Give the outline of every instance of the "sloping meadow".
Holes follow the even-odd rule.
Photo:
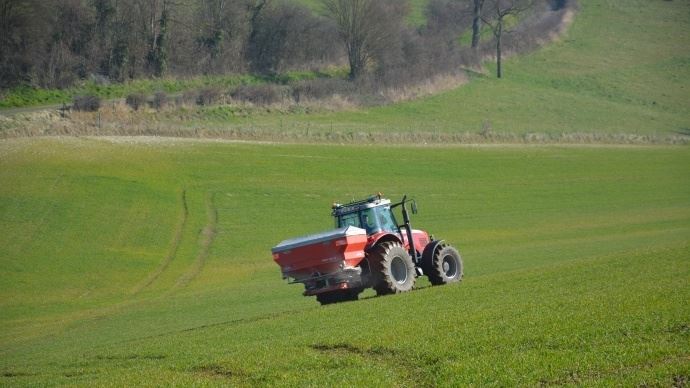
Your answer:
[[[368,147],[224,143],[146,138],[92,139],[2,140],[0,150],[0,385],[304,385],[565,384],[683,384],[690,378],[689,327],[690,182],[687,173],[690,156],[686,147]],[[380,191],[394,199],[407,193],[418,199],[420,211],[412,223],[459,247],[465,262],[465,280],[459,285],[432,287],[421,277],[414,292],[381,298],[367,292],[360,301],[323,307],[301,295],[300,285],[286,285],[271,257],[270,248],[284,238],[331,228],[330,204]]]

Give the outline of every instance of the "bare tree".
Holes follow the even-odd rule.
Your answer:
[[[472,39],[471,48],[477,48],[479,43],[480,34],[481,26],[481,18],[483,7],[485,0],[473,0],[473,10],[472,33]]]
[[[259,32],[259,25],[264,9],[268,8],[271,4],[270,0],[251,0],[247,2],[247,14],[249,18],[249,30],[247,46],[247,51],[245,55],[250,63],[251,63],[255,53],[260,50],[257,40],[257,36]]]
[[[510,16],[516,17],[533,7],[535,0],[488,0],[489,11],[487,16],[481,16],[482,21],[490,27],[496,40],[496,52],[497,74],[497,78],[502,78],[502,37],[504,33],[508,32],[505,27],[505,19]]]
[[[314,64],[325,63],[333,63],[343,56],[343,51],[332,42],[339,40],[334,25],[330,21],[316,15],[309,9],[297,3],[278,2],[263,11],[255,21],[247,54],[247,61],[252,71],[264,74],[274,74],[290,69],[310,69]]]
[[[392,3],[399,0],[388,1],[380,0],[321,0],[329,16],[336,23],[339,34],[346,47],[350,69],[350,79],[359,78],[366,70],[376,52],[394,40],[395,36],[400,32],[396,27],[401,19],[401,15],[397,12],[392,14],[386,11],[393,9]]]
[[[191,23],[197,26],[194,36],[197,47],[193,52],[196,58],[192,63],[196,62],[196,70],[204,74],[220,74],[230,71],[244,71],[244,55],[246,47],[246,38],[249,33],[249,29],[247,13],[249,6],[245,0],[199,0],[197,5],[196,16],[192,18]]]
[[[15,86],[28,78],[28,73],[31,69],[32,63],[32,58],[27,52],[33,39],[37,39],[31,22],[36,20],[36,15],[37,2],[28,0],[0,0],[0,88]]]
[[[255,37],[256,31],[256,26],[258,22],[259,17],[263,9],[267,7],[272,2],[269,0],[252,0],[247,3],[251,31],[250,32],[249,40],[251,45],[251,43]]]
[[[163,75],[167,65],[166,40],[167,40],[169,12],[168,7],[169,0],[146,0],[138,3],[141,20],[142,34],[144,38],[146,54],[145,55],[145,68],[148,74],[159,76]]]

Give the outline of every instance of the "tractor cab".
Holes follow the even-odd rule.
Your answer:
[[[366,229],[367,235],[371,235],[382,232],[388,232],[396,234],[400,233],[395,217],[391,209],[391,201],[377,196],[372,196],[365,200],[353,202],[343,205],[337,203],[333,205],[332,214],[335,219],[336,228],[340,228],[350,226]]]

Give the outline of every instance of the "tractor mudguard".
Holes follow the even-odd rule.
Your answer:
[[[403,241],[396,235],[392,233],[380,232],[380,233],[370,236],[365,250],[369,251],[368,250],[376,246],[381,242],[388,241],[394,241],[399,243],[403,246]]]
[[[426,265],[426,264],[431,262],[435,253],[440,246],[444,243],[444,240],[435,240],[429,243],[428,243],[424,249],[422,256],[422,265]],[[422,268],[426,271],[428,269],[424,268]]]

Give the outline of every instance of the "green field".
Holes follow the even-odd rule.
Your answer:
[[[241,144],[191,141],[65,138],[2,140],[0,148],[0,385],[366,385],[405,386],[466,384],[511,386],[516,384],[657,385],[686,384],[690,378],[690,185],[690,153],[686,147],[549,147],[523,146],[447,147],[362,147],[311,145]],[[313,298],[302,297],[300,286],[284,284],[269,249],[283,238],[330,228],[329,204],[378,191],[397,199],[404,193],[415,195],[421,208],[413,223],[453,243],[463,252],[467,275],[463,284],[432,288],[421,278],[414,293],[376,298],[369,292],[358,302],[320,307]]]
[[[140,114],[163,133],[180,136],[219,135],[244,129],[251,135],[267,131],[265,138],[292,141],[346,142],[364,138],[360,145],[264,143],[142,137],[59,137],[0,139],[0,386],[277,386],[514,386],[518,385],[687,386],[690,382],[690,153],[688,146],[570,145],[525,145],[530,134],[549,136],[573,135],[570,142],[627,141],[629,136],[689,136],[690,128],[690,1],[583,0],[568,35],[535,53],[508,60],[505,80],[474,74],[466,86],[430,97],[393,105],[335,112],[225,106]],[[408,193],[417,199],[420,211],[412,224],[456,245],[464,256],[465,276],[463,283],[433,288],[421,277],[414,292],[378,298],[368,289],[359,301],[325,306],[301,295],[301,286],[284,282],[269,250],[283,239],[331,228],[330,205],[379,192],[395,200]],[[454,146],[388,145],[394,143],[433,141],[434,134],[481,133],[487,141],[515,143]],[[128,133],[115,122],[105,122],[103,133]],[[422,23],[420,0],[411,22]],[[86,127],[58,133],[90,133]]]

